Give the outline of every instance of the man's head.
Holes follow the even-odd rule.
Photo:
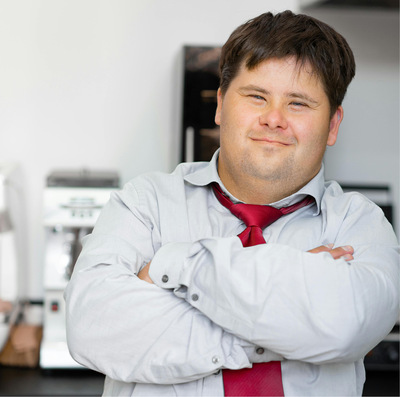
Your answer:
[[[272,58],[282,59],[288,57],[294,57],[300,66],[308,63],[319,78],[329,99],[332,115],[341,104],[345,95],[347,88],[355,74],[355,63],[353,54],[345,39],[328,25],[309,16],[293,14],[290,10],[274,15],[269,12],[259,16],[238,27],[231,35],[228,40],[222,48],[220,63],[220,88],[223,95],[243,64],[250,70],[254,68],[262,62]]]
[[[343,116],[342,101],[349,83],[354,75],[355,68],[353,55],[345,40],[330,27],[312,18],[287,11],[275,16],[269,13],[260,16],[236,29],[222,49],[220,66],[221,70],[221,83],[217,98],[216,124],[220,126],[220,150],[218,162],[218,171],[222,181],[231,193],[243,201],[255,204],[267,204],[294,193],[309,182],[320,170],[326,147],[334,145]]]

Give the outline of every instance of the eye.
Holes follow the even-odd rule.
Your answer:
[[[306,107],[307,105],[307,104],[300,102],[291,102],[291,105],[298,107]]]
[[[265,101],[264,97],[261,96],[256,94],[251,94],[253,95],[249,95],[250,98],[258,102]]]

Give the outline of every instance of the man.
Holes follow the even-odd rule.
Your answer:
[[[215,120],[221,131],[220,149],[209,163],[180,164],[172,174],[153,173],[136,178],[114,195],[103,211],[91,236],[85,240],[84,248],[66,292],[68,340],[72,355],[79,363],[106,374],[104,395],[139,395],[224,396],[231,384],[249,386],[260,384],[274,372],[271,383],[278,382],[285,396],[361,395],[365,376],[363,361],[364,355],[389,333],[398,317],[398,245],[393,230],[378,207],[359,194],[344,194],[337,183],[324,181],[322,160],[326,146],[334,145],[343,116],[342,101],[355,70],[353,55],[344,38],[322,22],[287,11],[276,15],[266,13],[237,28],[222,49],[220,68],[221,79]],[[233,213],[234,208],[250,208],[239,203],[259,205],[280,213],[262,232],[258,224],[246,224]],[[262,242],[244,243],[243,232],[251,239],[258,232]],[[265,368],[260,380],[252,378],[257,368]],[[248,379],[236,380],[239,373],[247,373]]]

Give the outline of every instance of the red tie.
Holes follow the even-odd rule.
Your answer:
[[[231,370],[227,369],[223,370],[223,376],[225,396],[284,396],[281,371],[281,365],[279,361],[262,363],[255,363],[252,368],[246,368],[238,370]],[[220,203],[231,211],[231,213],[243,221],[247,227],[239,236],[244,247],[266,243],[262,233],[262,229],[270,225],[283,215],[288,214],[314,202],[314,199],[310,196],[291,206],[278,209],[270,206],[262,205],[256,205],[239,203],[235,204],[224,194],[218,184],[213,183],[212,187]]]

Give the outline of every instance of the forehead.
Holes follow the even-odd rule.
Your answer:
[[[308,61],[303,62],[294,57],[287,57],[285,58],[272,58],[262,61],[252,68],[248,68],[246,65],[246,61],[242,62],[237,74],[234,79],[242,80],[247,78],[248,79],[259,80],[260,83],[264,81],[280,83],[285,82],[289,85],[303,85],[312,86],[316,88],[322,88],[325,92],[324,86],[321,80],[320,75],[316,72]]]

